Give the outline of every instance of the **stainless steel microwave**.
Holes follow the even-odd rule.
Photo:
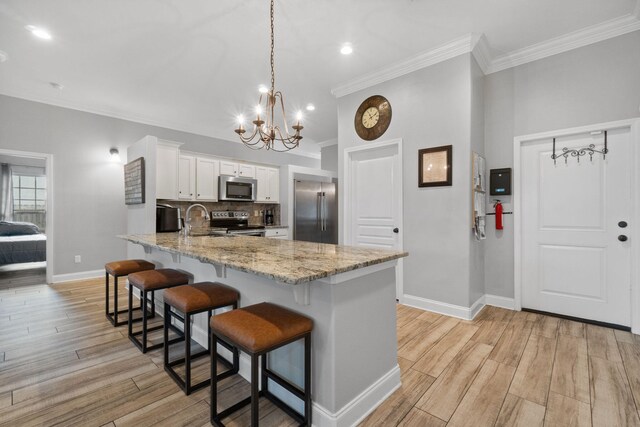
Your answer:
[[[246,201],[250,202],[256,200],[257,188],[257,180],[248,178],[224,175],[220,175],[219,180],[219,201]]]

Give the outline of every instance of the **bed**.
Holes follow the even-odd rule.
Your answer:
[[[36,225],[30,223],[1,221],[0,224],[0,265],[46,261],[46,236],[42,234]]]

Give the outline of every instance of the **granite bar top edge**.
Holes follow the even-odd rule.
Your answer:
[[[360,261],[354,264],[328,270],[310,270],[302,276],[293,276],[274,273],[253,269],[240,263],[236,263],[227,261],[197,253],[173,248],[147,240],[157,235],[149,234],[147,235],[118,235],[117,237],[135,244],[146,246],[170,253],[188,257],[206,263],[225,266],[229,268],[263,277],[290,285],[297,285],[344,273],[395,260],[408,256],[408,252],[372,250],[379,253],[388,252],[383,256],[379,255],[374,258]],[[223,239],[241,239],[244,237],[218,237],[214,240]],[[204,236],[195,236],[190,239],[199,238],[211,238]],[[263,239],[258,237],[249,237],[249,239]],[[308,242],[297,242],[304,245]],[[328,245],[339,247],[346,248],[344,246]],[[179,235],[175,238],[180,239]]]

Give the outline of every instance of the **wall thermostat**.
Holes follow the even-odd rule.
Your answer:
[[[511,195],[511,168],[504,168],[500,169],[490,169],[490,195]]]

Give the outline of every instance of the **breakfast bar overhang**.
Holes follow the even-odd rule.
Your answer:
[[[241,293],[240,307],[268,301],[301,313],[315,320],[312,338],[312,380],[313,426],[351,426],[364,417],[400,386],[400,372],[397,361],[395,290],[397,260],[409,254],[402,252],[256,237],[186,236],[176,233],[119,236],[131,243],[128,254],[151,261],[158,266],[186,271],[193,275],[193,281],[217,281],[233,287]],[[300,386],[303,378],[303,343],[296,342],[274,352],[269,361],[271,369]],[[207,319],[205,314],[196,317],[193,324],[194,339],[205,347],[207,342]],[[278,393],[280,398],[302,410],[302,404],[274,383],[274,394]],[[244,378],[249,378],[248,358],[241,356],[240,373]]]

